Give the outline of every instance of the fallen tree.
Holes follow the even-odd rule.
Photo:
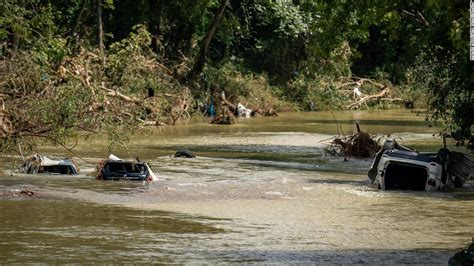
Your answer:
[[[23,146],[26,152],[35,148],[37,144],[46,141],[71,149],[76,145],[79,132],[86,134],[104,134],[114,143],[123,144],[128,134],[139,127],[145,125],[176,124],[180,119],[189,117],[188,109],[192,100],[189,88],[178,84],[170,74],[170,70],[165,67],[158,61],[156,56],[143,47],[149,45],[149,37],[144,29],[138,28],[133,38],[123,40],[111,48],[104,67],[102,59],[95,50],[81,49],[80,53],[66,55],[65,50],[60,53],[65,55],[59,58],[50,58],[33,51],[18,51],[14,58],[0,58],[0,75],[4,78],[0,84],[0,126],[1,132],[0,147],[1,151],[18,150]],[[153,95],[147,95],[147,91],[153,91]]]
[[[256,115],[267,116],[278,116],[277,112],[269,105],[268,105],[263,108],[256,108],[252,109],[252,116],[258,116]],[[238,111],[238,105],[235,104],[227,100],[224,92],[223,92],[218,95],[216,95],[219,99],[221,102],[221,104],[228,108],[230,112],[234,114],[235,115],[237,115]]]
[[[363,105],[373,101],[399,102],[404,102],[403,98],[393,97],[391,95],[391,89],[387,86],[380,83],[367,78],[363,78],[353,77],[351,80],[342,84],[337,87],[338,90],[347,87],[355,88],[356,86],[361,87],[368,83],[369,84],[379,89],[379,91],[372,94],[365,95],[363,94],[359,97],[354,99],[354,102],[350,103],[345,106],[346,109],[355,109],[359,108]]]
[[[352,103],[346,106],[347,109],[360,108],[362,104],[366,104],[371,101],[388,101],[393,102],[397,101],[399,102],[403,102],[403,99],[399,98],[392,98],[390,95],[390,90],[388,87],[384,87],[379,93],[364,96]]]

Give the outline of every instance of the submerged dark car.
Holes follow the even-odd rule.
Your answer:
[[[119,180],[142,181],[156,181],[157,179],[155,175],[148,164],[144,162],[138,161],[124,161],[113,155],[110,155],[108,159],[102,162],[97,166],[98,172],[96,178],[100,180]]]

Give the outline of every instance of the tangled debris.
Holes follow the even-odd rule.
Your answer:
[[[20,198],[18,199],[29,197],[38,197],[38,193],[28,189],[23,188],[16,188],[12,189],[0,189],[0,198]]]
[[[406,101],[401,98],[392,96],[392,91],[389,86],[376,82],[370,79],[354,77],[341,85],[336,89],[341,89],[349,87],[354,89],[347,91],[353,93],[353,100],[344,107],[347,109],[358,109],[372,101],[379,102],[406,103]],[[362,88],[365,91],[361,91]],[[413,103],[410,104],[413,105]]]
[[[81,50],[79,53],[65,56],[54,62],[39,62],[33,51],[19,52],[14,59],[0,59],[0,74],[2,78],[0,85],[0,143],[2,150],[15,149],[20,142],[24,147],[35,146],[38,138],[65,146],[65,139],[79,131],[96,134],[107,132],[114,138],[117,127],[123,127],[128,131],[134,127],[145,125],[175,124],[182,119],[190,118],[188,111],[192,98],[190,89],[176,82],[168,69],[157,60],[152,60],[140,51],[133,51],[124,56],[121,51],[109,55],[105,66],[101,57],[92,51]],[[146,95],[146,88],[154,93]],[[114,72],[127,74],[119,75]]]
[[[19,193],[22,195],[23,195],[31,197],[35,195],[36,194],[32,191],[28,190],[23,190]]]
[[[376,139],[376,136],[365,132],[362,132],[358,123],[356,123],[357,133],[346,136],[346,135],[334,137],[334,140],[324,149],[325,153],[330,155],[337,156],[349,157],[364,158],[370,158],[374,157],[376,153],[380,150],[381,146],[379,145],[380,139]]]
[[[235,124],[236,120],[234,115],[229,109],[226,105],[222,105],[220,109],[220,114],[214,118],[211,122],[211,124],[219,124],[228,125]]]
[[[264,109],[257,108],[253,109],[247,108],[241,103],[235,104],[226,99],[225,93],[223,92],[217,96],[217,93],[215,98],[220,101],[219,115],[214,118],[211,122],[211,124],[223,124],[230,125],[236,123],[236,117],[241,117],[248,118],[257,116],[261,115],[262,116],[278,116],[277,112],[270,106],[266,106]]]

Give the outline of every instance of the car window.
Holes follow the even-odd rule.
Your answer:
[[[144,165],[140,164],[130,163],[124,163],[120,162],[122,163],[108,163],[105,167],[106,171],[113,172],[133,173],[144,173],[145,169]]]

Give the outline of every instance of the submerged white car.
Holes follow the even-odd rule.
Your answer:
[[[387,140],[382,149],[378,152],[370,169],[368,175],[369,179],[380,189],[387,190],[404,190],[427,191],[439,191],[455,187],[462,187],[465,179],[469,178],[472,173],[472,162],[466,159],[467,163],[462,161],[463,167],[468,168],[466,173],[461,173],[458,168],[451,171],[450,167],[457,168],[461,167],[459,162],[454,163],[450,158],[451,153],[446,149],[442,149],[437,153],[421,153],[399,145],[394,140]]]
[[[20,172],[30,174],[40,174],[45,173],[49,174],[72,175],[77,175],[79,171],[77,167],[74,162],[70,159],[64,158],[66,159],[52,159],[46,156],[38,154],[36,154],[27,158],[23,164],[20,168]]]

